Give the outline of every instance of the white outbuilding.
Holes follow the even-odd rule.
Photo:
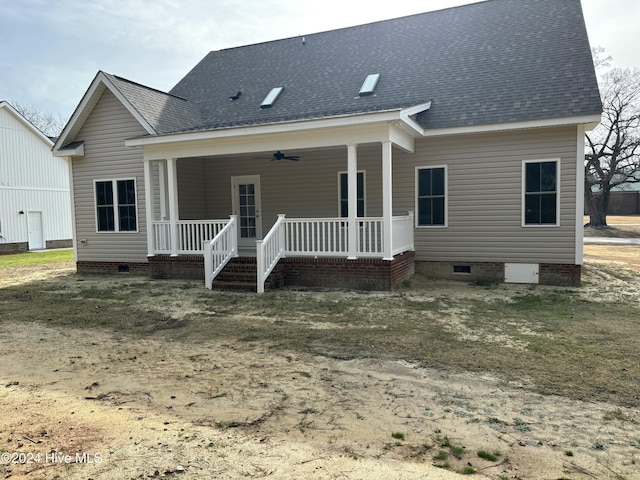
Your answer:
[[[73,236],[69,165],[65,159],[54,157],[51,150],[54,142],[40,131],[6,101],[0,101],[0,254],[52,248],[71,247]]]

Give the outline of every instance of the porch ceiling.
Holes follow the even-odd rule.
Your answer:
[[[407,152],[414,152],[414,138],[424,135],[405,111],[394,111],[338,119],[312,121],[227,129],[207,132],[199,132],[170,135],[140,137],[124,141],[127,146],[143,146],[145,160],[159,160],[169,158],[202,157],[208,156],[256,153],[273,150],[294,150],[389,142]]]

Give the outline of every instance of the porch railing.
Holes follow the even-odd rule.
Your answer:
[[[286,250],[287,254],[302,256],[339,256],[346,255],[348,251],[348,234],[347,223],[344,218],[300,218],[296,219],[284,219]]]
[[[277,221],[265,237],[261,240],[256,241],[257,280],[257,293],[264,293],[264,285],[269,275],[280,259],[284,256],[286,243],[285,240],[285,214],[279,214]]]
[[[392,256],[406,251],[414,251],[414,211],[409,211],[407,216],[396,216],[392,217]]]
[[[383,222],[381,217],[357,218],[356,239],[356,252],[349,252],[349,239],[348,222],[346,218],[285,219],[286,245],[286,254],[301,256],[340,256],[353,255],[359,257],[378,257],[385,253]],[[393,238],[393,254],[408,250],[413,248],[413,215],[411,211],[408,216],[398,216],[392,218]]]
[[[171,221],[156,221],[152,223],[153,231],[153,254],[169,254],[173,253],[182,254],[199,254],[203,253],[203,243],[211,240],[226,226],[229,220],[181,220],[177,222],[178,234],[178,245],[174,252],[172,247],[171,234]]]
[[[237,215],[231,215],[225,226],[218,232],[212,240],[203,242],[205,273],[205,285],[207,289],[212,289],[212,284],[214,279],[231,259],[238,256],[237,231],[236,223],[237,219]]]

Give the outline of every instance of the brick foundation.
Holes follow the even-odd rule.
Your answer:
[[[362,258],[354,260],[349,260],[342,258],[319,258],[297,257],[286,258],[281,261],[284,265],[284,282],[286,286],[292,286],[314,288],[340,288],[356,290],[367,290],[388,291],[415,273],[415,252],[406,252],[395,256],[393,262],[379,259],[370,259]]]
[[[549,264],[543,263],[539,265],[539,282],[544,285],[567,286],[579,287],[581,284],[581,265],[565,264]]]
[[[179,279],[200,280],[204,282],[204,257],[201,255],[181,255],[173,257],[168,255],[156,255],[148,258],[149,266],[149,274],[151,278],[160,279]]]
[[[504,263],[494,262],[434,262],[418,261],[416,264],[416,272],[427,277],[441,279],[472,282],[491,283],[504,283]],[[455,272],[460,269],[463,272]]]
[[[73,245],[72,239],[64,239],[62,240],[47,240],[46,243],[46,248],[49,249],[67,248],[71,248]]]
[[[433,262],[417,261],[416,266],[416,272],[431,278],[472,282],[503,283],[505,279],[504,268],[504,263],[496,262]],[[539,268],[539,284],[557,286],[572,286],[576,287],[581,285],[581,266],[570,264],[556,264],[540,263]]]
[[[123,273],[147,274],[149,270],[147,263],[124,262],[106,262],[84,261],[78,261],[76,264],[77,273],[108,273],[106,274]]]
[[[7,254],[24,253],[28,252],[28,242],[18,242],[16,243],[0,243],[0,254]]]
[[[282,259],[277,268],[277,274],[270,277],[271,287],[286,286],[312,288],[335,288],[371,291],[390,291],[404,280],[409,278],[416,272],[431,278],[475,282],[504,283],[504,263],[494,262],[415,262],[415,252],[406,252],[395,256],[393,261],[386,261],[379,259],[362,259],[292,257]],[[77,272],[82,273],[124,273],[149,274],[152,279],[187,279],[204,281],[204,260],[202,256],[194,255],[182,255],[175,257],[167,255],[158,255],[148,258],[148,263],[108,262],[77,262]],[[570,264],[548,264],[544,263],[539,265],[539,283],[543,285],[578,287],[581,283],[581,266]]]

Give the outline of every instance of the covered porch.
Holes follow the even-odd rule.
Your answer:
[[[217,138],[200,139],[186,134],[127,140],[129,146],[144,146],[145,200],[148,256],[151,265],[160,256],[169,256],[174,263],[202,256],[205,284],[209,288],[231,259],[241,256],[256,258],[256,292],[261,293],[269,275],[282,259],[302,259],[313,263],[325,258],[346,265],[350,262],[354,265],[365,260],[393,263],[400,254],[413,251],[414,218],[412,208],[393,208],[393,152],[412,153],[414,136],[418,134],[412,122],[384,121],[380,118],[365,128],[354,126],[315,128],[297,130],[292,123],[285,135],[280,125],[274,132],[250,135],[239,145],[238,131],[226,131]],[[283,151],[295,159],[272,159],[274,152]],[[407,271],[413,272],[413,264]]]

